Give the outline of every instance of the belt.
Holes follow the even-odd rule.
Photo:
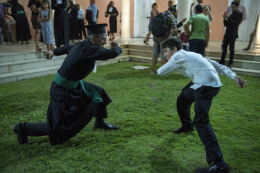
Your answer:
[[[15,13],[20,14],[24,14],[26,12],[22,11],[18,11]]]
[[[59,73],[56,73],[54,80],[57,84],[61,86],[66,88],[73,89],[77,87],[80,82],[85,93],[90,99],[96,103],[104,102],[103,101],[103,100],[99,93],[87,82],[83,80],[78,81],[74,81],[68,80],[60,75]]]

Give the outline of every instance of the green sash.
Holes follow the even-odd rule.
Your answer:
[[[104,102],[103,101],[103,100],[99,93],[87,82],[83,80],[78,81],[74,81],[68,80],[63,77],[58,74],[60,73],[56,73],[54,80],[57,84],[66,88],[72,89],[77,87],[78,83],[80,82],[85,93],[90,99],[96,103]]]
[[[17,11],[17,14],[24,14],[26,12],[22,11]]]

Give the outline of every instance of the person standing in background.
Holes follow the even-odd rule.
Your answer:
[[[148,26],[149,30],[147,35],[144,41],[145,44],[148,45],[150,45],[146,42],[148,41],[150,36],[152,33],[152,27],[154,18],[160,13],[157,11],[158,7],[157,3],[153,3],[152,6],[151,14],[150,17],[150,21]]]
[[[69,0],[67,6],[67,10],[69,22],[69,38],[71,43],[75,43],[75,40],[78,40],[79,37],[78,32],[78,22],[77,18],[78,14],[78,9],[71,0]]]
[[[183,47],[184,50],[189,51],[189,37],[187,32],[184,28],[184,33],[183,31],[180,35],[180,40],[182,41]]]
[[[52,35],[52,28],[50,18],[51,13],[50,9],[50,5],[48,0],[42,0],[41,7],[42,9],[38,17],[38,22],[40,22],[41,26],[42,32],[44,43],[47,47],[47,51],[49,52],[49,51],[54,49]],[[49,59],[48,54],[47,52],[46,57],[48,59]]]
[[[52,0],[52,1],[51,5],[53,10],[55,10],[54,15],[54,31],[55,41],[57,48],[61,46],[62,45],[69,45],[69,33],[68,20],[68,16],[66,10],[67,4],[67,0]]]
[[[79,39],[78,41],[82,40],[82,33],[83,31],[84,39],[85,41],[87,37],[84,25],[84,11],[79,4],[77,4],[78,14],[77,18],[78,20],[78,27],[79,35]]]
[[[109,33],[110,31],[110,37],[109,41],[113,41],[115,39],[114,34],[115,33],[117,33],[117,20],[118,12],[116,8],[114,6],[114,1],[110,1],[110,2],[107,7],[106,16],[110,15],[109,20],[109,24],[110,28]]]
[[[204,58],[205,54],[205,48],[209,47],[208,46],[208,42],[210,34],[209,32],[210,22],[208,18],[203,14],[202,15],[203,9],[203,7],[199,4],[197,5],[196,6],[196,14],[191,16],[188,22],[184,26],[185,29],[189,36],[190,36],[189,49],[192,52],[198,53],[202,55]],[[190,35],[189,26],[192,25],[192,31]],[[206,40],[205,37],[205,30],[206,32]]]
[[[250,33],[250,38],[248,46],[242,50],[249,50],[250,49],[253,42],[254,38],[256,34],[257,27],[259,18],[259,14],[256,21],[255,27],[251,34]]]
[[[243,17],[243,14],[238,10],[239,8],[239,2],[237,1],[235,1],[231,3],[231,7],[233,11],[232,15],[230,17],[228,14],[224,14],[223,16],[224,20],[224,25],[226,28],[226,29],[223,41],[223,50],[220,62],[219,63],[224,65],[227,51],[228,44],[230,48],[230,55],[228,67],[231,68],[232,68],[233,61],[234,55],[234,48],[235,42],[238,37],[238,28],[240,24]]]
[[[39,22],[37,22],[37,19],[39,15],[39,13],[41,10],[41,1],[39,0],[29,0],[28,6],[31,10],[31,22],[33,26],[34,32],[34,36],[36,47],[36,51],[41,51],[41,49],[38,44],[38,41],[40,37],[39,38],[40,34],[41,26]]]
[[[170,0],[168,2],[168,8],[172,7],[173,6],[173,2]]]
[[[26,14],[24,10],[24,7],[18,3],[18,0],[13,0],[12,9],[11,7],[12,15],[13,18],[16,22],[16,31],[17,41],[20,41],[22,46],[24,42],[25,40],[27,45],[28,44],[29,44],[28,40],[32,39],[32,38],[28,21]]]
[[[88,6],[88,10],[92,11],[92,21],[88,21],[88,24],[97,24],[98,22],[98,9],[96,5],[95,4],[95,0],[90,0],[90,5]]]
[[[192,14],[189,15],[191,16],[196,14],[196,6],[200,4],[201,6],[203,2],[203,0],[197,0],[197,3],[192,3],[191,6],[192,12],[191,10]],[[193,8],[192,9],[192,7],[193,7]]]
[[[233,1],[237,1],[239,4],[238,10],[242,13],[243,17],[242,16],[242,20],[240,24],[245,20],[246,20],[246,8],[242,5],[240,3],[240,0],[235,0]],[[231,5],[229,5],[226,11],[227,11],[228,15],[231,16],[233,12],[232,9]]]
[[[6,44],[5,42],[8,42],[7,38],[6,29],[6,22],[5,18],[8,18],[10,20],[7,16],[8,15],[12,16],[8,13],[8,8],[11,7],[12,7],[12,1],[7,1],[7,3],[0,3],[0,27],[1,27],[4,39],[4,42],[2,44]]]

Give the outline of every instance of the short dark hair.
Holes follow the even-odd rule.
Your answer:
[[[197,13],[202,13],[203,12],[203,8],[202,5],[199,4],[195,6],[197,7],[195,8]]]
[[[168,49],[173,50],[174,47],[176,47],[178,51],[181,49],[183,49],[183,44],[181,40],[176,36],[173,36],[167,39],[167,40],[163,42],[161,47],[163,48],[161,49],[170,48]]]
[[[174,3],[170,0],[168,2],[168,3],[172,4]]]
[[[234,1],[230,4],[234,4],[235,6],[239,6],[241,4],[237,1]]]
[[[152,8],[155,8],[153,7],[157,5],[157,3],[153,3],[152,6]]]
[[[9,0],[7,2],[7,3],[12,4],[13,4],[13,1]]]
[[[175,5],[170,7],[169,6],[168,11],[173,12],[175,13],[176,11],[176,6],[178,5]]]

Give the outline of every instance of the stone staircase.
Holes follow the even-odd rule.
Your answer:
[[[43,58],[43,52],[33,52],[35,53],[14,54],[4,55],[0,55],[0,84],[19,81],[26,79],[52,74],[56,74],[57,71],[60,67],[67,55],[57,56],[56,59],[48,60]],[[147,63],[151,63],[152,59],[152,46],[133,45],[129,44],[127,45],[120,45],[123,51],[121,55],[114,59],[103,61],[97,61],[97,66],[107,65],[124,61],[143,62]],[[243,55],[235,54],[234,61],[232,70],[239,74],[247,75],[251,76],[260,77],[260,56],[248,55]],[[221,53],[211,52],[206,52],[206,57],[216,61],[220,60]],[[226,64],[228,63],[228,59],[226,59]],[[229,55],[226,56],[229,57]]]

